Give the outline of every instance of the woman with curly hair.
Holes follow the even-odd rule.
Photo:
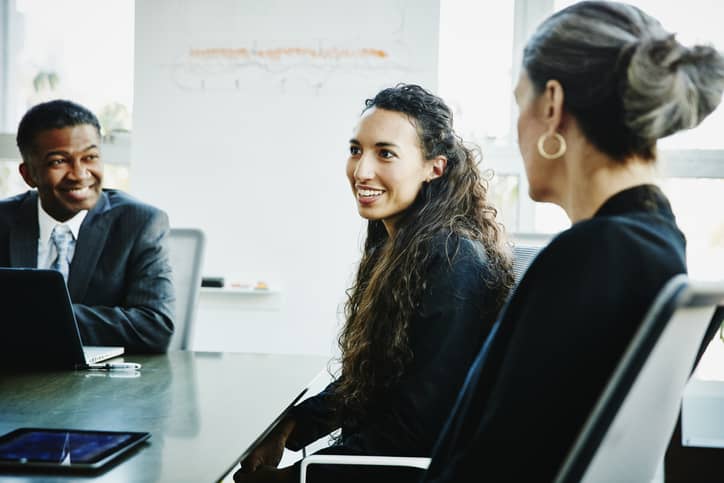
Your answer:
[[[487,335],[514,281],[505,236],[487,197],[486,182],[480,176],[477,159],[452,129],[452,113],[441,99],[414,84],[385,89],[368,101],[350,142],[347,174],[360,215],[369,221],[363,255],[346,306],[346,321],[339,338],[342,368],[338,378],[322,392],[298,405],[246,459],[235,476],[237,481],[293,481],[298,478],[298,465],[276,471],[284,447],[296,450],[341,427],[341,433],[324,453],[401,456],[428,456],[471,363]],[[375,470],[374,475],[356,468],[311,465],[308,481],[356,481],[373,477],[403,481],[417,476],[403,469]]]

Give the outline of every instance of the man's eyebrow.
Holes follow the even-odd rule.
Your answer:
[[[55,155],[67,155],[71,154],[67,151],[63,150],[54,150],[46,153],[45,155],[46,159],[48,156]],[[98,145],[92,144],[87,147],[80,152],[85,152],[89,151],[93,149],[98,149]]]
[[[46,159],[48,156],[57,155],[69,155],[70,153],[66,151],[62,150],[55,150],[45,153],[45,155]]]

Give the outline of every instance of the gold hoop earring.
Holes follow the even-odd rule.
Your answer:
[[[549,160],[556,159],[561,157],[565,154],[567,147],[566,142],[562,135],[558,133],[553,133],[552,137],[557,140],[559,144],[559,148],[555,153],[551,154],[547,153],[544,148],[544,144],[546,139],[548,138],[549,134],[545,134],[541,135],[538,141],[537,146],[539,154],[544,158]]]

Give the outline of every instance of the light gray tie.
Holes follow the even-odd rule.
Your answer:
[[[50,268],[61,272],[67,283],[69,269],[69,254],[72,242],[73,242],[73,236],[68,226],[64,225],[56,225],[51,234],[51,239],[57,251],[57,257]]]

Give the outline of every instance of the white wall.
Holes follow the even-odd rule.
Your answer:
[[[333,349],[346,289],[358,259],[364,231],[344,174],[349,137],[366,98],[397,82],[415,82],[436,90],[439,0],[298,1],[294,0],[157,0],[136,2],[134,122],[130,191],[142,199],[165,209],[176,227],[202,227],[208,236],[204,275],[218,275],[239,280],[264,280],[281,292],[271,295],[202,295],[196,329],[195,349],[232,351],[328,353]]]

